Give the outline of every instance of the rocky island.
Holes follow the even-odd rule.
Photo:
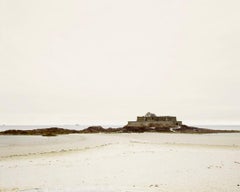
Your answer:
[[[176,117],[172,116],[158,116],[152,113],[148,112],[145,116],[138,116],[136,121],[129,121],[127,125],[123,127],[115,128],[104,128],[101,126],[91,126],[82,130],[67,129],[56,127],[28,130],[8,130],[0,132],[0,135],[35,135],[50,136],[54,136],[64,134],[73,134],[96,133],[134,133],[153,132],[176,133],[198,133],[202,134],[207,133],[236,133],[240,131],[236,130],[215,130],[211,129],[194,127],[182,124],[182,121],[178,121]]]

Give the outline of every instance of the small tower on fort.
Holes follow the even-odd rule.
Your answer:
[[[147,112],[145,116],[146,117],[155,117],[157,116],[153,113],[149,112]]]

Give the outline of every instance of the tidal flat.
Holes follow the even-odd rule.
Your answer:
[[[204,192],[220,192],[227,191],[236,192],[240,190],[240,133],[197,134],[159,133],[130,133],[112,134],[98,133],[96,134],[80,134],[60,135],[56,137],[28,136],[0,136],[0,191],[46,191],[89,192],[151,192],[159,191],[172,192],[187,191]]]

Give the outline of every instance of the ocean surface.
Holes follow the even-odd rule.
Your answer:
[[[70,129],[81,130],[94,125],[77,125],[79,124],[73,125],[67,125],[63,124],[61,125],[0,125],[0,131],[8,130],[12,129],[25,130],[37,129],[53,127],[57,127],[61,128]],[[191,125],[189,126],[193,126],[201,128],[206,128],[224,130],[240,130],[240,125]],[[107,128],[116,128],[124,126],[125,125],[101,125],[102,127]]]

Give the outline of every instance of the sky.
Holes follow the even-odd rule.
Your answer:
[[[125,124],[129,121],[150,111],[158,115],[173,115],[187,124],[240,124],[240,0],[203,0],[199,1],[185,0],[43,0],[0,0],[0,124],[86,124],[90,123],[103,124]]]

